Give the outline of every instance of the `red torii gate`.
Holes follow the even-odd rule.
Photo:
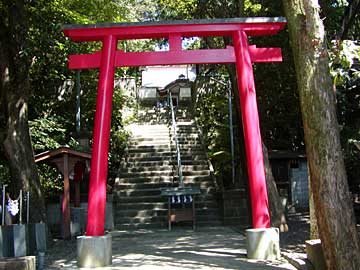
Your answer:
[[[270,228],[270,220],[261,139],[252,64],[254,62],[277,62],[282,61],[281,48],[257,48],[248,44],[248,36],[272,35],[277,33],[285,27],[286,20],[280,17],[272,18],[257,17],[253,18],[240,18],[205,20],[175,21],[135,23],[118,23],[86,25],[65,25],[63,32],[75,42],[94,41],[102,41],[102,50],[91,54],[69,55],[69,69],[100,68],[93,138],[88,208],[87,236],[104,236],[104,218],[106,198],[106,188],[109,140],[112,109],[112,99],[115,67],[188,64],[194,64],[235,63],[237,72],[247,160],[253,224],[253,228]],[[149,52],[125,52],[117,49],[118,40],[139,39],[145,38],[167,38],[169,43],[169,51]],[[234,44],[223,49],[182,50],[182,38],[191,37],[207,37],[210,36],[231,36]]]

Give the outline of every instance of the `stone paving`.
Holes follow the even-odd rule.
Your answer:
[[[122,231],[111,231],[113,244],[113,265],[108,267],[98,268],[96,269],[116,269],[120,270],[131,269],[151,270],[164,269],[176,270],[179,269],[202,269],[207,270],[211,269],[226,270],[244,269],[247,270],[267,270],[296,269],[284,259],[279,261],[267,262],[263,261],[249,260],[246,257],[245,239],[244,235],[228,227],[214,227],[210,228],[200,228],[196,231],[188,230],[181,228],[176,228],[172,231],[160,230],[142,230],[130,232]],[[66,241],[58,240],[52,247],[48,249],[45,259],[45,265],[44,269],[79,269],[76,265],[76,240]]]

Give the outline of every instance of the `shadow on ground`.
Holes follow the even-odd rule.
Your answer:
[[[305,253],[305,240],[309,240],[310,230],[310,218],[308,212],[304,212],[302,213],[297,213],[289,214],[287,218],[288,225],[289,227],[289,231],[285,233],[281,233],[280,238],[280,246],[282,251],[290,252]]]
[[[245,239],[243,235],[227,227],[215,227],[213,228],[201,228],[195,232],[178,228],[170,232],[165,230],[151,231],[147,230],[143,230],[131,232],[120,231],[112,232],[113,240],[113,266],[101,268],[103,269],[202,269],[222,269],[226,270],[245,269],[295,269],[284,260],[279,261],[269,262],[250,260],[246,259]],[[76,264],[76,242],[73,240],[67,243],[63,241],[58,242],[48,253],[46,260],[46,265],[45,269],[77,269]]]

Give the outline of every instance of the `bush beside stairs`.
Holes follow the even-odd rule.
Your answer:
[[[146,229],[167,228],[167,205],[166,198],[160,196],[161,188],[178,186],[177,164],[175,146],[172,134],[172,128],[168,123],[169,113],[164,109],[155,109],[139,112],[138,121],[126,127],[130,133],[127,150],[116,179],[114,187],[115,225],[117,229]],[[199,130],[195,122],[186,111],[178,109],[177,114],[177,127],[183,170],[183,177],[185,186],[195,186],[200,188],[201,194],[196,196],[196,210],[197,226],[221,225],[220,210],[217,200],[215,180],[211,172],[204,145],[201,139]],[[187,226],[192,223],[180,223],[175,226]]]

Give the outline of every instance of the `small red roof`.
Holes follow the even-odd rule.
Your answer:
[[[91,159],[91,153],[75,150],[65,146],[63,146],[54,150],[48,151],[35,155],[35,162],[50,161],[54,159],[56,159],[65,154],[67,154],[73,157],[81,158],[86,159]]]

